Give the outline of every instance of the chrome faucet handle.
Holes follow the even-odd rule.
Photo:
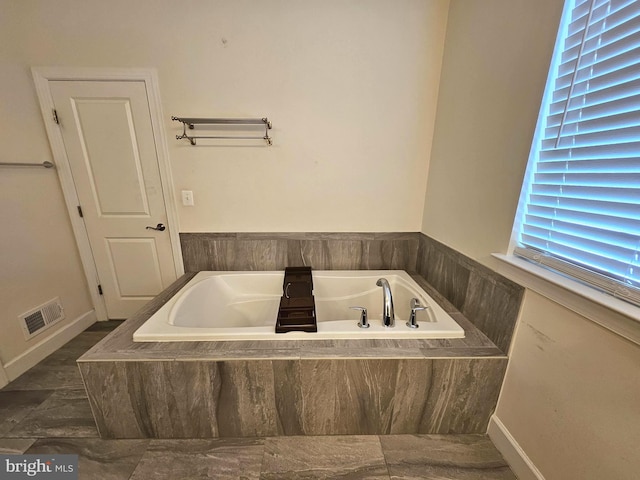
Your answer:
[[[426,306],[421,306],[417,298],[412,298],[410,302],[411,312],[410,317],[408,322],[406,322],[407,327],[415,329],[419,328],[416,317],[416,311],[426,310],[430,307]]]
[[[358,327],[363,328],[367,328],[371,327],[368,321],[367,309],[365,307],[357,306],[351,306],[350,309],[359,310],[361,311],[361,316],[359,324],[358,322]]]

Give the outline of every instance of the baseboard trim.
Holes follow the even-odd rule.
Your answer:
[[[92,310],[80,316],[64,327],[58,330],[4,365],[5,374],[9,381],[14,380],[72,339],[87,328],[95,323],[97,319],[95,310]],[[2,376],[0,372],[0,385],[2,385]]]
[[[519,480],[545,480],[544,477],[511,434],[497,416],[493,415],[490,420],[488,428],[488,434],[493,443],[503,456]]]
[[[4,368],[2,364],[0,362],[0,389],[7,385],[9,382],[9,380],[7,376]]]

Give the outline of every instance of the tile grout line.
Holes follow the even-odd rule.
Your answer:
[[[391,475],[388,462],[387,460],[387,456],[384,449],[382,444],[382,440],[380,435],[376,435],[377,439],[380,446],[380,449],[382,453],[385,467],[386,469],[389,480],[391,480]]]

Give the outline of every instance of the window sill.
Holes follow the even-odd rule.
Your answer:
[[[548,270],[511,255],[492,254],[499,261],[497,267],[498,272],[514,281],[583,316],[618,335],[640,346],[640,308]]]

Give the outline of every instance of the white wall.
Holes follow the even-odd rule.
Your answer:
[[[562,0],[488,0],[481,2],[452,0],[450,6],[438,108],[424,212],[423,232],[490,266],[492,252],[506,253],[513,220],[563,4]],[[513,440],[546,479],[636,479],[640,464],[637,447],[640,442],[640,426],[638,414],[640,347],[600,327],[583,317],[528,290],[512,347],[510,362],[495,416]],[[519,478],[533,478],[530,471],[518,470]]]

